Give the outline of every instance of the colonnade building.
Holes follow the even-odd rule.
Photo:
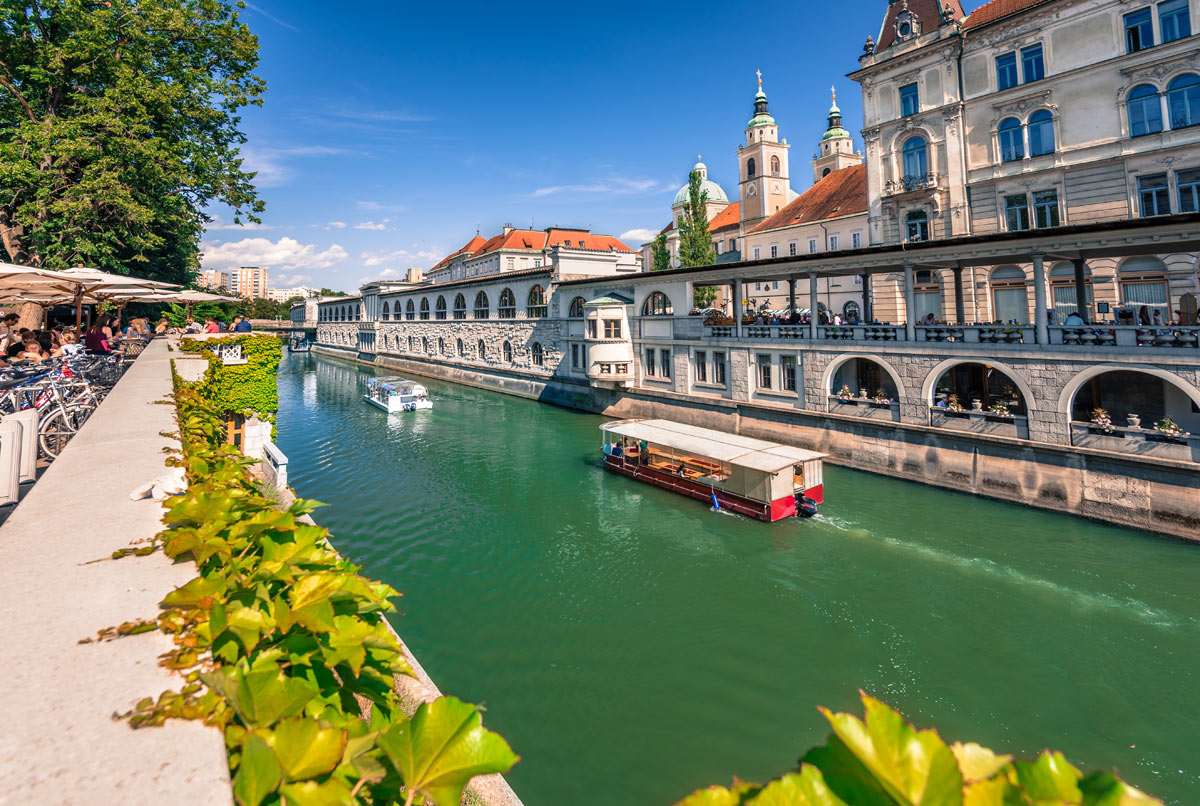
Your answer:
[[[1200,529],[1200,328],[1193,321],[1200,222],[1189,180],[1200,155],[1186,87],[1200,49],[1189,23],[1195,9],[1172,0],[1145,6],[1111,0],[1002,0],[967,15],[951,0],[902,0],[889,4],[882,34],[868,43],[854,77],[864,87],[865,163],[821,166],[812,188],[794,198],[771,191],[771,156],[757,143],[773,144],[765,98],[757,99],[739,171],[767,155],[766,191],[758,181],[754,195],[769,201],[747,228],[737,207],[738,254],[705,267],[645,272],[627,247],[593,251],[591,236],[541,248],[541,264],[521,269],[519,249],[486,274],[469,276],[470,262],[492,259],[472,242],[446,263],[466,273],[435,283],[363,286],[361,296],[317,301],[316,350],[408,373],[443,378],[618,417],[664,417],[821,450],[837,464],[1192,538]],[[862,321],[852,326],[696,316],[691,302],[698,286],[717,287],[732,311],[769,288],[773,307],[815,311],[854,301]],[[842,215],[861,224],[864,240],[807,250],[803,227]],[[857,174],[865,189],[858,212],[829,188]]]

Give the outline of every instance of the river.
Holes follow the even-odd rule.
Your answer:
[[[280,370],[279,444],[290,460],[290,480],[299,495],[331,504],[314,514],[344,555],[403,593],[393,624],[443,691],[486,706],[485,725],[503,734],[522,758],[508,779],[527,806],[670,804],[701,785],[779,775],[830,732],[816,706],[859,712],[858,688],[885,700],[921,727],[935,726],[948,741],[972,741],[1026,757],[1051,746],[1085,769],[1114,766],[1132,783],[1176,806],[1200,804],[1200,546],[826,465],[824,505],[818,518],[767,524],[709,510],[704,504],[604,472],[599,462],[601,418],[478,389],[427,380],[435,409],[389,416],[362,401],[363,385],[373,371],[327,357],[299,354],[286,358]]]

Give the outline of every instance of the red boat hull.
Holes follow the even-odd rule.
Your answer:
[[[795,497],[788,496],[767,504],[717,490],[709,486],[631,462],[626,462],[623,458],[605,455],[605,467],[610,471],[703,501],[710,502],[715,492],[720,508],[767,522],[771,522],[796,515]],[[821,494],[820,486],[806,493],[812,498],[812,491]],[[814,498],[819,504],[822,498]]]

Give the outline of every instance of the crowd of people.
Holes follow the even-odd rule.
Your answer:
[[[0,320],[0,366],[23,362],[34,362],[77,354],[85,350],[104,353],[123,350],[131,340],[144,341],[151,335],[148,319],[132,318],[122,331],[114,318],[101,314],[87,329],[78,329],[72,326],[57,325],[44,329],[19,328],[19,315],[11,312]]]
[[[164,318],[159,324],[158,333],[168,333],[173,335],[186,334],[213,333],[244,333],[252,331],[252,325],[249,319],[237,314],[227,325],[211,317],[205,317],[202,323],[189,316],[186,320],[185,325],[181,327],[169,326]]]

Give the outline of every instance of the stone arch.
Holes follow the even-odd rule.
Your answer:
[[[1074,376],[1065,384],[1059,397],[1057,411],[1070,422],[1071,412],[1075,398],[1083,384],[1100,375],[1112,372],[1125,371],[1138,372],[1157,377],[1173,385],[1186,394],[1196,405],[1200,408],[1200,389],[1175,373],[1144,364],[1099,364],[1090,366]]]
[[[945,372],[957,365],[984,363],[1000,371],[1010,379],[1019,390],[1023,398],[1027,412],[1038,408],[1034,405],[1041,402],[1033,393],[1026,379],[1008,365],[988,358],[974,358],[965,356],[960,358],[951,358],[938,363],[926,376],[923,382],[921,392],[921,400],[925,406],[932,407],[934,403],[933,396],[937,382]]]
[[[827,365],[822,376],[822,388],[826,395],[833,394],[837,391],[831,389],[832,381],[838,370],[852,359],[862,359],[871,361],[881,366],[892,380],[896,387],[897,393],[897,402],[902,405],[907,399],[907,390],[900,375],[892,365],[881,356],[876,354],[853,353],[840,355]]]

